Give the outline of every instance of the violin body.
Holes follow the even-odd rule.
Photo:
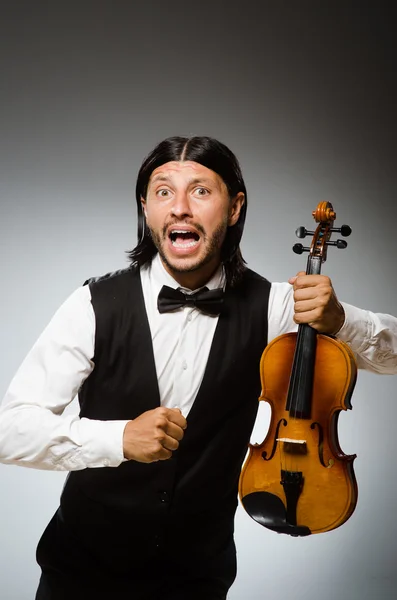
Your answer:
[[[294,536],[301,536],[329,531],[343,524],[352,514],[356,505],[358,492],[353,466],[356,455],[345,455],[340,448],[337,431],[338,417],[341,411],[351,408],[351,399],[357,376],[357,369],[354,356],[348,345],[328,335],[319,334],[307,324],[300,324],[297,333],[288,333],[273,340],[263,352],[260,364],[262,391],[259,400],[268,402],[271,409],[271,419],[268,431],[263,443],[251,445],[239,480],[239,494],[243,507],[254,520],[270,530]],[[344,240],[330,241],[331,233],[336,231],[347,237],[351,232],[350,226],[344,225],[339,229],[333,228],[332,223],[336,216],[331,203],[321,202],[313,213],[315,220],[320,223],[315,232],[309,232],[303,227],[298,228],[297,237],[314,236],[310,249],[298,244],[294,246],[295,253],[310,252],[306,273],[311,276],[320,274],[322,263],[326,260],[327,246],[334,246],[343,250],[347,245]]]
[[[293,365],[297,334],[291,333],[277,338],[270,343],[263,353],[260,366],[262,389],[260,400],[267,401],[271,408],[271,421],[265,440],[260,444],[250,445],[249,452],[240,477],[239,494],[243,505],[250,503],[250,495],[257,494],[255,502],[264,504],[256,512],[263,510],[259,522],[270,529],[292,535],[304,535],[328,531],[342,525],[351,515],[356,505],[358,489],[353,469],[354,455],[344,455],[340,447],[337,434],[337,422],[340,411],[351,408],[350,401],[356,379],[357,368],[353,354],[347,345],[324,335],[317,335],[316,361],[313,382],[313,396],[321,401],[312,404],[310,418],[293,417],[286,409],[291,370]],[[303,480],[298,484],[301,490],[297,500],[294,491],[289,495],[286,486],[282,484],[282,472],[303,473]],[[271,495],[279,499],[279,511],[276,510],[276,500],[266,496]]]

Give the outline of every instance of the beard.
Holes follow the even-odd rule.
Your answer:
[[[191,260],[177,259],[173,260],[168,257],[164,250],[164,243],[167,238],[167,233],[168,227],[173,223],[165,225],[161,233],[160,233],[148,227],[154,244],[155,245],[163,263],[171,270],[177,273],[183,273],[194,272],[207,265],[212,261],[221,255],[221,251],[227,232],[228,226],[227,219],[215,229],[209,238],[201,225],[191,223],[201,235],[201,239],[206,246],[204,254],[196,259]]]

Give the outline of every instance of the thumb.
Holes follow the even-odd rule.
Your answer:
[[[288,279],[288,282],[292,285],[293,285],[299,276],[307,275],[305,271],[300,271],[294,276]]]

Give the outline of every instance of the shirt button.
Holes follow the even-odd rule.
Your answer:
[[[183,361],[182,366],[183,370],[186,370],[188,366],[186,361]]]
[[[190,312],[187,317],[187,320],[190,321],[192,320],[192,313]]]
[[[106,458],[103,462],[103,465],[106,467],[108,467],[110,463],[111,462],[107,459]]]

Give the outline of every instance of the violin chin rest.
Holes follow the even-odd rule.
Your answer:
[[[306,536],[311,534],[310,528],[303,526],[294,525],[287,522],[287,516],[285,507],[281,499],[277,496],[268,492],[254,492],[242,497],[242,503],[244,508],[251,518],[266,528],[276,532],[294,536]]]

